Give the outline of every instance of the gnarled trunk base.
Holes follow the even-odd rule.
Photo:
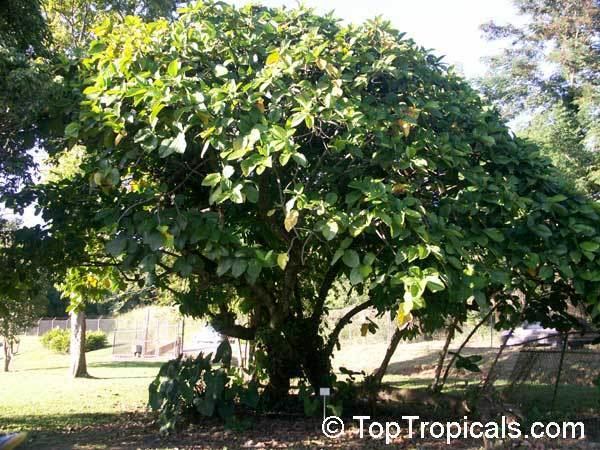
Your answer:
[[[261,334],[260,345],[266,354],[265,367],[269,377],[269,383],[265,392],[265,399],[270,405],[275,405],[289,394],[291,378],[306,378],[317,394],[320,387],[330,387],[332,382],[331,355],[326,351],[323,339],[319,336],[317,327],[308,322],[294,323],[294,329],[286,329],[282,332],[273,330]]]

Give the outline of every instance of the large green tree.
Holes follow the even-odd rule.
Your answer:
[[[506,118],[520,117],[528,123],[520,133],[534,140],[571,183],[597,197],[600,193],[600,79],[600,48],[597,43],[600,36],[600,6],[596,0],[514,0],[514,4],[518,13],[527,19],[523,25],[488,23],[481,26],[487,38],[504,42],[507,46],[498,54],[488,59],[489,71],[479,84],[485,94],[499,107]]]
[[[202,2],[184,9],[177,20],[146,23],[135,17],[103,24],[81,65],[83,99],[80,112],[65,129],[71,143],[86,148],[76,174],[69,182],[60,181],[37,187],[37,198],[54,233],[66,239],[65,258],[73,251],[116,266],[122,273],[145,272],[145,284],[170,287],[176,277],[185,285],[172,293],[184,313],[210,318],[216,328],[227,335],[255,341],[269,377],[268,395],[286,395],[291,377],[305,377],[314,387],[331,383],[331,356],[341,329],[357,313],[372,305],[382,312],[393,310],[407,334],[441,328],[449,316],[464,322],[468,311],[497,307],[505,327],[527,315],[559,327],[569,327],[566,302],[580,303],[597,315],[600,272],[595,257],[600,250],[599,205],[564,187],[549,162],[539,156],[537,147],[512,136],[494,111],[452,70],[381,20],[345,26],[330,16],[320,17],[305,9],[281,10],[250,6],[238,9],[222,3]],[[351,310],[332,331],[325,329],[326,299],[335,281],[347,278],[366,299]],[[510,296],[517,288],[526,294],[526,305]],[[104,246],[85,247],[85,237],[103,242]]]

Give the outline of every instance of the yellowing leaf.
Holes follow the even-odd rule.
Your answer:
[[[115,146],[118,146],[121,141],[126,134],[127,133],[121,132],[115,136]]]
[[[405,137],[409,137],[408,136],[410,133],[411,128],[411,124],[401,119],[399,119],[398,118],[397,123],[401,128]]]
[[[411,106],[411,107],[408,108],[407,114],[411,117],[415,119],[416,119],[419,117],[421,110]]]
[[[267,58],[266,61],[266,65],[270,65],[275,64],[280,61],[280,55],[279,51],[275,51],[271,53],[270,53]]]
[[[287,232],[291,231],[294,228],[298,221],[299,214],[297,210],[290,210],[287,214],[284,221],[284,226]]]
[[[279,267],[283,270],[284,270],[287,265],[289,258],[287,253],[279,253],[277,257],[277,263]]]
[[[406,312],[402,305],[399,306],[397,313],[396,320],[398,328],[401,329],[405,328],[413,319],[411,312]]]
[[[93,288],[97,287],[98,283],[98,279],[93,275],[89,274],[88,276],[87,274],[86,280],[88,285]]]
[[[261,98],[257,100],[255,104],[257,108],[258,108],[261,113],[264,113],[265,111],[265,109],[264,100]]]
[[[368,334],[369,330],[369,325],[368,323],[364,323],[361,325],[360,332],[361,336],[364,337]]]

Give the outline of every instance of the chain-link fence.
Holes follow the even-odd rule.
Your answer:
[[[55,328],[62,329],[70,329],[70,318],[42,318],[38,320],[36,325],[26,330],[24,334],[28,336],[41,336],[47,332]],[[102,331],[107,334],[111,334],[116,327],[117,319],[111,317],[101,316],[92,316],[86,318],[86,327],[87,331]]]
[[[534,324],[518,327],[513,333],[495,331],[492,321],[484,321],[474,332],[474,327],[482,321],[481,317],[474,316],[447,342],[447,329],[428,335],[420,335],[413,339],[400,342],[388,365],[384,382],[396,387],[409,388],[426,388],[433,385],[436,378],[440,355],[447,343],[448,350],[440,375],[448,374],[443,390],[463,394],[473,387],[492,386],[499,396],[500,402],[529,420],[554,420],[548,417],[583,421],[593,440],[600,440],[600,342],[597,332],[561,334]],[[377,316],[375,310],[366,310],[354,317],[351,323],[340,334],[340,347],[334,355],[334,369],[339,371],[340,367],[367,374],[374,372],[382,362],[396,326],[390,315]],[[328,327],[330,331],[350,309],[330,312]],[[375,334],[369,333],[369,324],[376,324]]]

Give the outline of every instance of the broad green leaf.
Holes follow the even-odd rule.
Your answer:
[[[552,268],[548,266],[543,266],[540,270],[538,275],[541,279],[546,280],[550,279],[554,274],[554,272]]]
[[[363,277],[361,272],[358,267],[354,267],[351,271],[349,277],[350,282],[352,285],[356,285],[362,283],[363,281]]]
[[[252,203],[257,203],[259,199],[259,193],[257,189],[251,184],[246,184],[244,187],[244,192],[248,201]]]
[[[243,259],[237,258],[232,265],[232,275],[237,278],[241,276],[246,270],[248,265],[247,259]]]
[[[354,250],[350,249],[346,249],[344,253],[342,259],[345,265],[351,268],[355,268],[359,266],[360,262],[360,259],[358,253]]]
[[[328,241],[333,239],[337,234],[339,229],[339,227],[336,221],[334,220],[330,220],[323,226],[322,231],[323,235]]]
[[[338,198],[338,195],[335,193],[329,192],[331,193],[326,194],[325,199],[325,200],[328,204],[333,205],[337,202]]]
[[[292,157],[297,164],[303,167],[306,167],[308,164],[306,157],[301,153],[297,152],[293,154],[292,153]]]
[[[596,242],[592,241],[584,241],[579,244],[582,250],[589,252],[595,252],[600,248],[600,244]]]
[[[167,72],[169,76],[173,77],[177,76],[180,67],[180,63],[178,59],[174,60],[168,65]]]
[[[228,74],[229,73],[228,69],[224,66],[220,64],[216,65],[214,70],[217,77],[222,77]]]
[[[213,187],[217,185],[221,180],[221,174],[217,173],[212,173],[210,174],[209,174],[204,178],[202,182],[202,186],[208,186]]]
[[[336,251],[331,261],[331,265],[334,265],[344,254],[345,250],[341,248],[337,250]]]
[[[437,275],[426,276],[427,288],[432,292],[437,292],[441,291],[445,289],[445,285]]]
[[[185,132],[181,132],[174,138],[164,139],[161,143],[158,150],[160,158],[164,158],[174,153],[182,154],[185,152],[187,145],[185,136]]]
[[[217,276],[221,276],[228,272],[232,266],[234,261],[230,258],[223,258],[219,263],[216,270]]]
[[[115,257],[119,256],[125,249],[127,242],[127,238],[123,236],[117,237],[113,239],[106,244],[106,251],[111,255]]]
[[[504,240],[504,235],[498,230],[494,228],[487,228],[483,230],[486,235],[491,239],[496,242],[503,242]]]
[[[80,128],[79,124],[75,122],[72,122],[67,125],[65,129],[65,136],[71,138],[77,138]]]

